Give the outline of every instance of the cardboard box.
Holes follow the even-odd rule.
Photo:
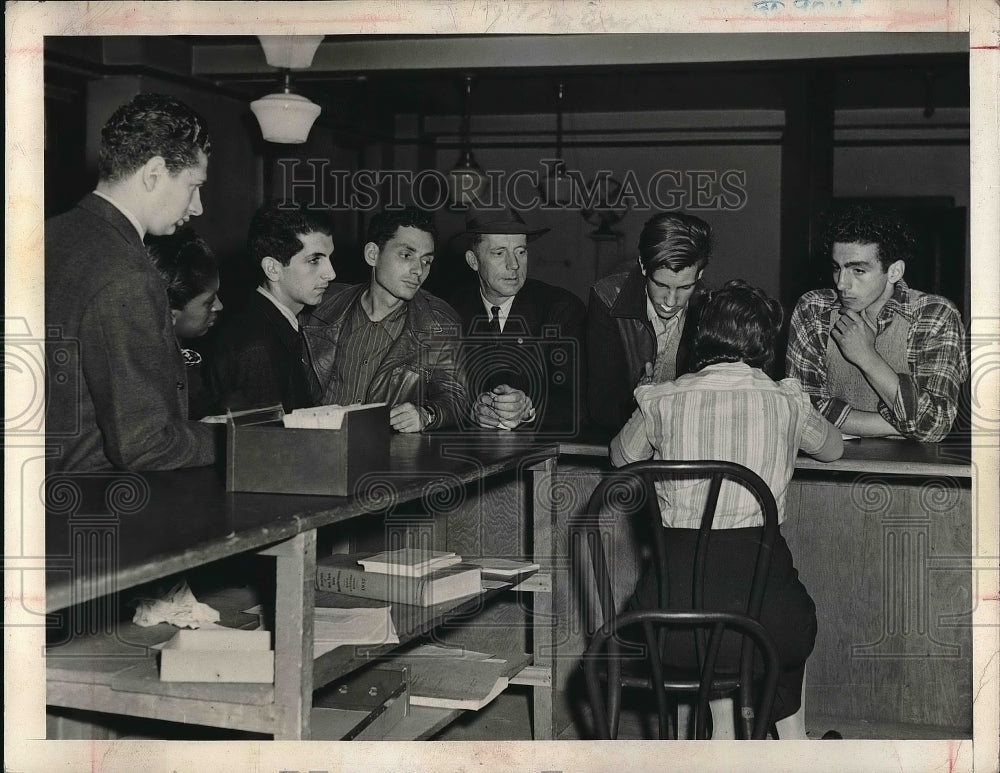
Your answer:
[[[370,472],[386,472],[389,468],[389,447],[391,432],[388,406],[380,406],[346,412],[341,428],[337,430],[285,428],[280,419],[269,418],[256,424],[244,417],[238,422],[230,421],[227,427],[227,460],[226,481],[227,491],[304,494],[346,496],[353,493],[358,480]]]
[[[272,683],[274,679],[274,652],[270,650],[270,631],[256,631],[206,629],[181,630],[161,647],[160,680],[170,682],[261,683]]]

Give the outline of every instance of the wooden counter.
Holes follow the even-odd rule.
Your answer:
[[[818,470],[830,472],[879,473],[892,475],[941,476],[971,479],[972,469],[969,447],[960,445],[924,444],[906,440],[865,438],[844,441],[844,454],[839,460],[827,463],[818,461],[803,454],[798,455],[795,466],[796,470]],[[608,457],[608,440],[596,437],[559,443],[560,456]]]
[[[166,472],[144,473],[114,471],[91,473],[54,473],[47,478],[46,513],[46,608],[50,612],[107,594],[110,582],[119,591],[231,556],[283,541],[309,530],[387,509],[397,503],[445,496],[451,489],[506,472],[523,470],[555,454],[555,445],[526,445],[520,437],[491,432],[497,437],[472,436],[467,440],[443,440],[421,435],[397,435],[392,438],[390,471],[374,473],[359,481],[357,494],[347,497],[271,494],[227,493],[219,472],[209,467]]]

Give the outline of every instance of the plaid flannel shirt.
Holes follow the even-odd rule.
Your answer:
[[[938,442],[947,435],[956,416],[959,390],[970,374],[960,313],[952,302],[940,296],[914,292],[901,279],[895,286],[893,294],[878,313],[876,335],[880,335],[897,313],[909,322],[906,357],[910,372],[899,374],[899,387],[893,407],[879,400],[878,412],[902,435],[923,442]],[[836,292],[830,289],[809,291],[799,299],[792,316],[786,362],[786,375],[798,379],[818,410],[834,425],[840,427],[853,407],[830,394],[827,378],[827,350],[832,309],[840,307]]]

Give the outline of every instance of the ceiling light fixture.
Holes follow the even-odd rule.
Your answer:
[[[488,179],[482,169],[475,160],[471,147],[470,130],[470,106],[472,83],[472,76],[465,75],[462,103],[463,113],[461,131],[462,148],[457,164],[449,173],[451,209],[465,210],[471,205],[481,202],[487,190]]]
[[[263,137],[267,141],[286,144],[300,144],[306,141],[312,126],[321,111],[321,107],[303,96],[292,92],[290,69],[305,69],[309,67],[317,49],[324,36],[320,35],[306,36],[289,35],[275,36],[264,36],[259,37],[268,64],[282,70],[283,91],[267,95],[249,105],[260,125]]]

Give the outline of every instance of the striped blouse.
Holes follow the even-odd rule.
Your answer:
[[[784,521],[784,503],[798,449],[812,454],[822,449],[828,433],[835,430],[811,404],[798,382],[789,378],[776,383],[761,371],[741,362],[715,364],[671,382],[638,387],[635,391],[638,408],[611,444],[627,463],[646,459],[719,460],[737,462],[756,472],[769,486],[778,505],[779,522]],[[690,482],[680,480],[657,483],[663,524],[669,527],[698,528],[708,489],[708,481]],[[723,481],[713,528],[722,529],[761,526],[760,508],[752,494],[739,483]]]

